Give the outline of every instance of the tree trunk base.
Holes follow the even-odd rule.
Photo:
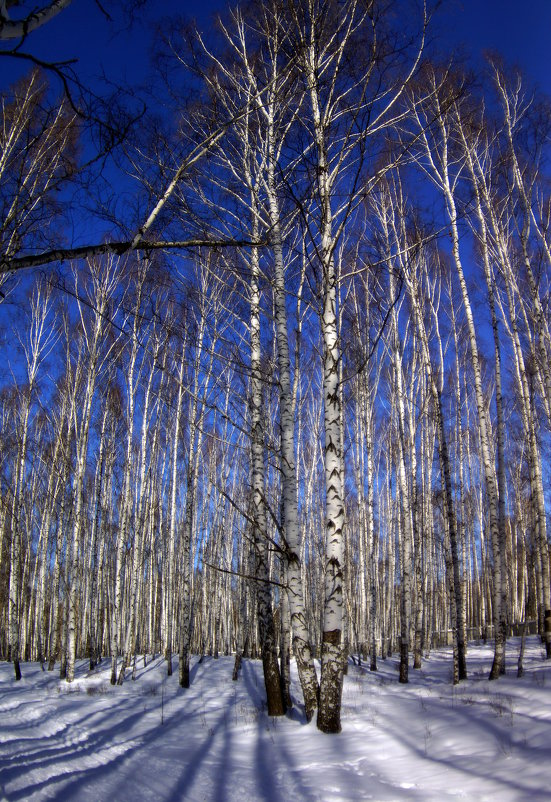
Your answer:
[[[190,668],[189,651],[186,645],[183,645],[180,651],[179,658],[179,683],[181,687],[186,689],[190,687]]]
[[[283,716],[286,711],[285,701],[282,692],[282,688],[281,677],[277,657],[270,652],[262,657],[265,687],[267,699],[268,715],[273,717],[278,716]]]
[[[239,651],[238,653],[236,653],[233,671],[232,677],[232,681],[237,681],[238,679],[242,661],[242,655]]]
[[[341,732],[341,719],[340,721],[343,678],[343,663],[341,649],[339,643],[340,637],[334,637],[331,641],[325,640],[325,632],[322,647],[322,673],[320,687],[320,695],[317,719],[317,729],[327,734],[336,734]]]
[[[409,666],[408,661],[409,657],[408,652],[408,644],[401,644],[400,651],[400,663],[399,682],[404,684],[408,683],[409,679],[408,673],[409,671]]]

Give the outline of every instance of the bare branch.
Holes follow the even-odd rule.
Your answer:
[[[23,269],[38,267],[53,263],[86,258],[107,254],[121,256],[130,251],[139,250],[147,252],[159,250],[183,250],[191,248],[208,247],[217,248],[232,247],[236,248],[253,246],[257,247],[266,246],[265,242],[252,242],[248,240],[226,240],[194,239],[178,241],[147,241],[140,239],[131,241],[118,241],[86,245],[73,248],[60,248],[41,253],[10,259],[0,258],[0,274],[8,272],[16,272]]]

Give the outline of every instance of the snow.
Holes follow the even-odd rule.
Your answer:
[[[527,639],[524,677],[515,678],[519,640],[509,641],[507,675],[492,683],[486,679],[492,661],[492,645],[470,645],[468,657],[469,680],[452,687],[450,650],[433,652],[420,671],[410,670],[410,684],[399,685],[397,659],[380,660],[377,674],[351,664],[345,681],[343,699],[343,733],[334,737],[317,732],[314,721],[306,725],[299,705],[284,718],[270,720],[264,711],[261,662],[244,660],[239,682],[231,682],[233,658],[193,660],[191,689],[179,689],[177,668],[169,679],[161,657],[139,665],[136,682],[128,679],[122,688],[109,685],[109,660],[91,674],[85,661],[78,661],[75,683],[68,685],[36,664],[22,664],[23,680],[14,682],[11,664],[0,663],[0,800],[55,800],[87,802],[150,800],[212,802],[332,802],[364,800],[500,800],[548,800],[551,747],[551,664],[543,660],[542,646],[536,637]],[[296,674],[292,675],[294,696],[299,697]]]

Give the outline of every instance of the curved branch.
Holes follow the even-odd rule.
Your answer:
[[[0,40],[23,39],[37,29],[49,22],[62,11],[70,5],[73,0],[54,0],[43,8],[32,12],[20,20],[11,20],[0,13]],[[4,14],[6,5],[19,5],[19,3],[3,3],[0,8],[4,7]]]

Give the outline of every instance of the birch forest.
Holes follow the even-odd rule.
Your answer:
[[[155,62],[166,98],[161,115],[144,106],[139,116],[110,100],[89,109],[58,80],[65,67],[35,66],[2,94],[0,132],[0,659],[11,661],[17,681],[29,659],[73,682],[76,659],[110,663],[112,684],[128,682],[140,664],[161,653],[183,689],[189,687],[191,655],[235,655],[234,681],[243,660],[262,659],[268,714],[281,716],[293,702],[289,693],[290,660],[296,660],[306,715],[325,733],[340,732],[342,682],[350,660],[372,670],[394,654],[403,684],[437,646],[453,644],[452,683],[469,677],[469,640],[494,643],[493,680],[503,674],[508,637],[538,633],[551,660],[550,496],[551,366],[551,206],[549,157],[551,106],[522,75],[492,55],[483,74],[437,51],[432,33],[433,9],[418,0],[260,0],[228,10],[208,35],[176,22],[158,33]]]

